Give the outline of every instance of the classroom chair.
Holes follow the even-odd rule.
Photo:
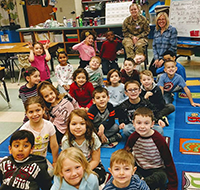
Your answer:
[[[6,100],[4,101],[7,101],[9,109],[10,107],[11,109],[10,101],[9,97],[8,92],[5,81],[4,82],[5,72],[5,67],[0,67],[0,80],[3,84],[4,89],[5,93],[5,96],[4,94],[1,90],[0,92],[1,96]]]
[[[31,65],[28,59],[29,58],[29,54],[17,54],[18,60],[19,71],[18,84],[19,85],[22,72],[22,70],[27,68],[31,66]]]

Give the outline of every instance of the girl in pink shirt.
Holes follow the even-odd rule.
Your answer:
[[[91,58],[96,55],[95,50],[93,46],[93,45],[95,38],[95,33],[93,31],[87,30],[85,30],[81,32],[81,40],[83,40],[83,41],[77,44],[72,47],[73,50],[78,50],[80,55],[79,58],[80,56],[80,63],[79,68],[83,68],[87,65],[88,65]]]
[[[69,95],[67,94],[59,94],[59,93],[55,87],[49,82],[48,81],[44,81],[40,83],[39,82],[37,89],[38,95],[42,97],[49,108],[50,120],[54,125],[56,129],[56,135],[58,143],[60,144],[63,136],[66,132],[67,127],[66,122],[67,119],[72,110],[79,108],[79,106],[76,100]]]
[[[51,58],[51,56],[48,50],[49,46],[49,42],[43,45],[42,43],[38,42],[36,42],[32,44],[29,41],[28,46],[29,44],[30,53],[29,57],[29,61],[31,64],[31,66],[35,67],[39,70],[40,74],[41,81],[47,80],[47,81],[51,82],[50,77],[50,71],[48,66],[47,63]]]

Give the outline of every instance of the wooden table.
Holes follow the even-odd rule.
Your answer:
[[[11,62],[10,57],[11,56],[14,54],[19,53],[29,53],[30,51],[26,42],[22,42],[20,43],[8,43],[0,44],[0,56],[2,55],[6,58],[3,60],[7,63],[6,64],[10,66],[11,78],[12,81],[12,77],[15,81],[14,70],[14,64]],[[56,42],[52,42],[54,43],[50,43],[49,51],[52,57],[55,57],[55,53],[58,47],[57,48],[58,43]],[[50,62],[51,67],[51,71],[54,71],[54,68],[53,59],[51,59]]]

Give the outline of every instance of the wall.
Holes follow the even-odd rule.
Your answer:
[[[21,28],[26,27],[25,22],[24,14],[23,10],[23,6],[21,5],[20,4],[21,0],[16,0],[17,12],[18,12],[19,24],[21,27]]]
[[[63,16],[65,16],[67,18],[72,18],[74,19],[81,14],[82,10],[82,5],[81,0],[58,0],[56,6],[58,9],[56,13],[57,21],[59,22],[63,22]],[[25,22],[23,10],[22,5],[20,5],[20,1],[22,0],[16,0],[17,4],[17,8],[19,19],[19,23],[21,27],[25,27]],[[150,0],[149,3],[149,5],[145,5],[141,8],[144,10],[145,10],[147,18],[149,18],[149,13],[148,15],[149,7],[151,6],[156,2],[158,1],[156,0]],[[75,15],[72,15],[71,12],[74,11],[76,12]],[[164,2],[164,0],[160,0],[163,2]]]
[[[63,17],[65,16],[67,19],[72,18],[73,18],[74,21],[78,15],[79,16],[81,14],[82,8],[81,10],[82,6],[81,0],[59,0],[56,5],[57,9],[58,9],[56,13],[56,17],[58,22],[63,22]],[[72,15],[71,12],[74,11],[75,11],[75,14]]]

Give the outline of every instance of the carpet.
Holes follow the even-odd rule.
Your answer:
[[[186,98],[179,98],[177,93],[175,93],[174,100],[173,104],[174,104],[176,108],[175,112],[169,115],[168,118],[170,125],[164,128],[164,136],[167,136],[170,141],[170,148],[175,164],[177,171],[179,184],[178,186],[178,190],[195,190],[200,189],[200,161],[199,163],[200,157],[200,127],[198,124],[190,123],[186,121],[186,117],[187,113],[200,113],[200,107],[192,107],[188,99]],[[124,148],[125,144],[125,139],[123,138],[121,142],[117,146],[113,148],[101,148],[101,160],[107,172],[109,166],[111,154],[115,151],[119,149]],[[1,143],[0,148],[0,157],[4,156],[9,155],[8,149],[9,141],[10,137],[9,137]],[[196,86],[188,86],[191,92],[200,92],[200,86]],[[48,153],[46,158],[52,161],[52,157],[50,153]],[[195,102],[200,103],[200,99],[194,99]],[[193,78],[189,80],[199,80],[199,78]],[[16,128],[12,130],[17,130],[17,126]],[[198,117],[197,115],[194,116]],[[8,124],[11,125],[11,123]]]
[[[189,102],[188,98],[180,98],[176,93],[177,98],[176,99],[176,105],[175,118],[173,147],[172,152],[177,171],[179,183],[178,189],[180,190],[184,189],[185,190],[200,189],[200,164],[199,160],[200,150],[200,132],[199,117],[200,107],[192,107]],[[194,92],[200,94],[200,85],[198,82],[194,85],[188,87],[193,95]],[[199,81],[199,78],[193,78],[195,79],[190,79],[192,82],[189,81],[188,84],[192,84],[193,81]],[[200,104],[200,101],[198,98],[193,101]]]

